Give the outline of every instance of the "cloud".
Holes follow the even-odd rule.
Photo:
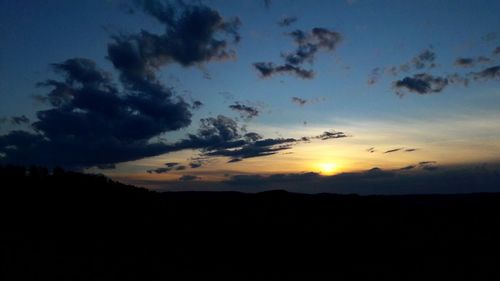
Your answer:
[[[293,103],[294,103],[301,106],[305,105],[308,101],[308,100],[297,97],[292,97],[292,99],[291,99]]]
[[[344,138],[348,136],[343,132],[340,132],[332,130],[330,131],[326,131],[324,132],[320,135],[315,137],[315,138],[323,140],[332,139]]]
[[[378,81],[381,77],[383,73],[383,69],[379,68],[381,67],[377,67],[371,70],[370,76],[367,82],[370,85],[372,85],[378,82]]]
[[[197,6],[182,4],[174,6],[162,1],[136,1],[136,3],[143,11],[157,19],[164,27],[163,34],[154,34],[144,30],[136,34],[121,34],[113,37],[113,42],[109,44],[107,57],[119,74],[121,85],[114,83],[110,74],[98,68],[93,61],[83,58],[75,58],[51,65],[53,69],[62,79],[58,80],[48,79],[37,86],[50,88],[49,93],[36,97],[51,107],[37,112],[37,120],[32,125],[34,132],[13,131],[0,137],[0,153],[4,156],[0,161],[15,164],[34,164],[52,166],[57,165],[74,168],[79,168],[111,164],[139,159],[177,150],[178,146],[154,140],[164,134],[190,126],[192,116],[191,109],[199,104],[189,104],[180,97],[175,95],[171,88],[163,85],[156,77],[156,73],[161,66],[175,63],[185,66],[199,65],[207,62],[232,58],[235,54],[231,46],[239,41],[240,37],[237,31],[240,25],[239,18],[225,19],[216,11],[202,5]]]
[[[18,164],[61,165],[67,167],[85,167],[129,161],[165,153],[166,146],[160,143],[150,143],[150,139],[163,133],[183,128],[190,124],[191,115],[188,104],[180,98],[174,98],[171,91],[160,86],[150,89],[121,92],[112,82],[107,74],[98,68],[92,60],[78,58],[52,65],[55,71],[62,76],[65,80],[48,80],[38,85],[52,89],[43,97],[51,108],[36,112],[38,120],[31,124],[36,133],[27,133],[13,132],[0,137],[0,150],[6,154],[2,161]],[[23,142],[27,137],[33,140],[29,145]],[[7,149],[10,145],[17,148],[15,150]]]
[[[405,148],[398,148],[394,149],[391,149],[384,152],[384,154],[392,153],[400,151],[404,149]]]
[[[500,46],[496,47],[493,51],[494,56],[495,55],[499,55],[500,53]]]
[[[418,163],[419,168],[426,171],[434,171],[438,169],[437,162],[435,161],[423,161]]]
[[[479,72],[472,72],[470,75],[476,80],[481,80],[496,79],[500,78],[500,65],[496,66],[495,66],[487,68]]]
[[[481,63],[488,63],[493,61],[489,58],[482,56],[480,56],[476,58],[460,58],[456,59],[454,64],[459,67],[474,67],[476,64]]]
[[[404,152],[414,152],[418,150],[417,148],[408,148],[400,147],[402,148],[391,149],[384,152],[383,153],[385,154],[397,152],[401,151]]]
[[[272,1],[270,0],[264,0],[264,4],[267,9],[269,9],[272,3]]]
[[[201,167],[203,164],[202,162],[198,161],[194,161],[189,163],[190,168],[194,169],[197,168]]]
[[[261,77],[264,78],[270,77],[276,74],[291,74],[295,75],[300,78],[306,79],[310,79],[314,78],[314,72],[311,70],[307,70],[290,64],[280,65],[276,65],[270,62],[258,62],[253,64],[254,68],[259,72]]]
[[[417,166],[413,165],[409,165],[404,167],[403,167],[399,169],[399,170],[403,171],[415,169],[414,168]]]
[[[419,162],[418,165],[423,165],[434,164],[437,162],[435,161],[421,161],[423,162]]]
[[[20,116],[15,116],[11,117],[11,123],[15,125],[19,125],[26,124],[30,122],[29,118],[28,118],[24,115]]]
[[[192,108],[196,110],[202,107],[203,105],[204,104],[200,101],[194,101],[192,104]]]
[[[420,71],[423,69],[431,69],[437,66],[435,62],[437,56],[433,50],[429,49],[424,49],[409,61],[398,66],[381,67],[377,67],[373,68],[371,72],[367,81],[368,85],[372,85],[378,82],[384,74],[395,76],[399,75],[402,73],[406,73],[414,71]]]
[[[427,50],[424,50],[416,56],[411,60],[411,63],[415,69],[419,70],[425,68],[433,68],[436,66],[434,62],[435,62],[436,57],[435,53],[431,50],[429,49],[425,49]]]
[[[271,62],[258,62],[253,64],[254,68],[259,72],[261,77],[269,77],[278,74],[292,74],[304,79],[312,79],[314,76],[314,70],[306,70],[301,66],[305,63],[313,64],[316,54],[320,51],[324,51],[331,52],[335,50],[337,46],[342,40],[342,36],[340,33],[324,28],[315,27],[309,32],[301,30],[296,30],[289,33],[288,34],[293,40],[296,43],[297,47],[293,52],[287,53],[282,53],[282,56],[284,63],[280,65],[276,65]]]
[[[365,150],[370,153],[374,153],[376,151],[374,147],[372,147]]]
[[[287,27],[294,23],[298,20],[298,18],[293,16],[286,16],[282,18],[277,22],[278,26],[283,27]]]
[[[240,116],[246,120],[249,120],[253,118],[258,116],[260,113],[258,109],[254,107],[247,105],[242,104],[238,102],[236,102],[236,103],[229,106],[229,107],[231,110],[236,111],[240,114]]]
[[[184,170],[185,168],[185,166],[181,166],[180,163],[174,162],[170,162],[168,163],[164,163],[165,167],[156,168],[156,169],[147,170],[147,173],[153,173],[160,174],[167,173],[174,170]]]
[[[197,176],[191,175],[184,175],[179,178],[179,181],[192,181],[197,180],[202,178]]]
[[[396,90],[396,93],[401,96],[404,95],[404,90],[422,95],[441,92],[449,83],[447,78],[437,77],[431,75],[426,73],[419,73],[421,74],[416,74],[411,77],[406,77],[401,80],[394,82],[393,86]]]

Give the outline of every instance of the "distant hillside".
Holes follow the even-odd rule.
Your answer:
[[[366,280],[499,280],[500,220],[500,194],[441,195],[437,196],[364,196],[327,194],[306,195],[275,191],[254,194],[202,192],[158,193],[115,182],[103,176],[87,175],[56,169],[52,171],[38,167],[27,168],[2,166],[0,170],[0,220],[1,280],[263,280],[267,279],[312,280],[340,280],[360,278]]]

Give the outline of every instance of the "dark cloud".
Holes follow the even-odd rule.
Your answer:
[[[391,149],[384,152],[384,154],[392,153],[400,151],[404,149],[405,148],[398,148],[394,149]]]
[[[249,120],[253,118],[258,116],[260,113],[260,111],[255,107],[247,105],[242,104],[238,102],[236,102],[236,103],[229,106],[230,109],[239,113],[241,117],[247,120]]]
[[[173,170],[184,170],[185,168],[185,166],[180,166],[180,164],[176,162],[169,162],[164,164],[166,166],[164,167],[157,168],[155,169],[147,170],[147,173],[153,173],[160,174],[167,173]],[[184,167],[180,169],[179,168],[179,167]]]
[[[405,152],[414,152],[418,150],[417,148],[408,148],[403,151]]]
[[[196,134],[189,134],[188,137],[174,144],[170,145],[170,150],[175,151],[185,149],[201,149],[201,157],[230,157],[229,162],[233,162],[240,161],[247,158],[267,156],[275,154],[283,150],[289,149],[302,140],[291,138],[264,139],[258,134],[254,132],[244,132],[235,120],[221,115],[217,116],[219,117],[202,119],[200,127]]]
[[[457,58],[454,64],[457,66],[462,67],[470,67],[474,66],[475,62],[476,61],[472,58]]]
[[[493,51],[494,56],[495,55],[499,55],[500,53],[500,46],[496,47]]]
[[[370,147],[372,148],[368,148],[366,151],[370,153],[374,153],[376,151],[374,147]]]
[[[419,162],[418,165],[422,170],[429,171],[434,171],[438,169],[437,162],[435,161],[421,161],[423,162]]]
[[[294,23],[298,20],[298,18],[293,16],[285,16],[276,23],[281,27],[285,27],[289,26]]]
[[[308,101],[308,100],[297,97],[292,97],[292,99],[291,99],[293,103],[294,103],[301,106],[305,105]]]
[[[417,166],[413,165],[410,165],[403,167],[398,170],[404,171],[407,170],[411,170],[415,168]]]
[[[500,78],[500,65],[496,66],[495,66],[487,68],[479,72],[475,72],[471,73],[472,77],[477,80],[481,80],[496,79]]]
[[[261,77],[269,77],[275,74],[292,74],[304,79],[312,79],[314,76],[314,71],[305,69],[301,66],[305,63],[313,64],[316,54],[320,51],[334,51],[339,43],[342,41],[342,37],[340,33],[323,28],[316,27],[309,32],[301,30],[296,30],[288,34],[293,40],[296,43],[297,47],[293,52],[281,54],[285,62],[279,66],[271,62],[258,62],[253,64],[254,68],[259,72]]]
[[[71,59],[52,65],[54,71],[61,76],[61,80],[46,80],[37,86],[50,88],[50,92],[37,98],[51,107],[37,112],[37,121],[32,124],[35,133],[13,131],[6,135],[0,136],[0,153],[5,156],[0,160],[7,163],[22,164],[57,165],[76,168],[104,165],[135,160],[177,150],[179,146],[151,140],[165,133],[184,128],[191,124],[191,109],[198,107],[199,103],[191,105],[175,95],[173,89],[165,86],[155,77],[159,67],[172,63],[176,63],[185,66],[198,65],[211,61],[234,57],[234,51],[229,47],[239,41],[240,37],[237,31],[240,25],[239,19],[235,18],[227,20],[223,19],[218,12],[202,5],[197,6],[182,4],[172,5],[162,1],[135,1],[141,9],[164,25],[164,33],[154,34],[144,30],[136,34],[123,34],[113,37],[113,42],[108,45],[108,58],[119,73],[121,85],[117,85],[111,80],[111,75],[99,69],[93,61],[81,58]]]
[[[11,117],[11,123],[15,125],[19,125],[26,124],[30,122],[29,118],[24,115],[20,116],[15,116]]]
[[[3,161],[10,163],[24,164],[57,165],[69,167],[83,167],[129,161],[160,154],[166,152],[166,146],[161,143],[151,143],[150,139],[163,133],[183,128],[190,124],[191,115],[188,104],[179,98],[174,98],[173,93],[169,90],[160,86],[149,89],[122,92],[109,80],[109,75],[97,68],[94,62],[86,59],[77,58],[53,65],[54,70],[62,76],[64,80],[48,80],[38,85],[52,89],[43,98],[52,107],[37,112],[37,121],[31,125],[37,133],[24,133],[14,132],[0,137],[2,144],[0,150],[6,154]],[[27,137],[33,140],[28,146],[24,141]],[[16,147],[16,150],[6,150],[7,146]]]
[[[291,74],[295,75],[300,78],[306,79],[310,79],[314,78],[314,71],[305,69],[289,64],[280,65],[276,65],[270,62],[258,62],[253,64],[254,68],[259,72],[262,78],[270,77],[276,74]]]
[[[191,175],[184,175],[179,178],[179,181],[192,181],[201,179],[202,178],[197,176]]]
[[[194,169],[197,168],[201,167],[203,164],[202,162],[198,161],[194,161],[189,163],[190,168]]]
[[[369,76],[367,83],[370,85],[374,84],[380,80],[383,74],[387,74],[392,76],[396,76],[402,73],[406,73],[414,71],[420,71],[423,69],[431,69],[437,66],[435,62],[436,58],[436,54],[430,49],[425,49],[418,54],[409,61],[398,66],[381,67],[377,67],[372,70]]]
[[[117,42],[109,46],[111,58],[115,53],[119,57],[132,59],[132,61],[123,63],[133,66],[157,67],[162,64],[174,61],[186,66],[207,61],[224,59],[234,56],[233,51],[228,48],[230,43],[239,41],[240,37],[237,31],[241,24],[238,18],[225,19],[216,11],[204,5],[191,5],[181,4],[176,6],[164,1],[154,0],[136,2],[146,13],[154,17],[165,26],[165,33],[158,35],[143,31],[139,34],[130,36],[126,38],[116,38]],[[141,64],[135,63],[139,55]],[[131,44],[135,44],[131,50]]]
[[[315,137],[315,138],[323,140],[331,139],[344,138],[348,136],[343,132],[340,132],[332,130],[330,131],[326,131],[324,132],[320,135]]]
[[[411,63],[414,68],[418,70],[425,68],[433,68],[436,66],[434,62],[435,62],[436,57],[435,53],[431,50],[429,49],[425,49],[427,50],[424,50],[411,60]]]
[[[459,67],[473,67],[480,63],[489,63],[493,61],[489,58],[482,56],[480,56],[476,58],[457,58],[454,64]]]
[[[269,9],[272,3],[272,1],[270,0],[264,0],[264,3],[265,7]]]
[[[422,95],[441,92],[449,83],[447,78],[437,77],[431,75],[426,73],[419,73],[421,74],[416,74],[411,77],[406,77],[401,80],[394,82],[394,88],[396,89],[396,93],[401,96],[405,94],[402,90],[405,90]]]
[[[203,105],[204,104],[200,101],[194,101],[192,104],[192,108],[196,110],[202,107]]]

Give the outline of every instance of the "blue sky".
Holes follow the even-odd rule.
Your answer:
[[[188,133],[196,133],[200,124],[199,119],[223,115],[235,120],[239,126],[271,139],[310,137],[310,141],[264,157],[257,157],[236,163],[227,163],[227,158],[216,156],[199,170],[182,169],[168,173],[145,173],[164,162],[178,162],[185,167],[192,157],[200,156],[199,148],[158,154],[153,157],[138,157],[132,161],[106,163],[118,165],[116,169],[103,172],[119,178],[149,178],[164,181],[172,180],[186,173],[203,172],[205,179],[216,178],[228,173],[262,173],[272,166],[287,167],[276,172],[324,172],[318,165],[328,162],[337,167],[335,173],[364,170],[374,166],[391,169],[430,159],[444,165],[484,163],[497,163],[500,144],[499,106],[500,102],[499,72],[487,77],[482,71],[500,65],[500,54],[494,54],[494,49],[500,46],[500,1],[312,1],[274,0],[266,8],[265,1],[201,1],[187,4],[206,6],[215,11],[226,21],[237,16],[242,24],[236,29],[242,40],[227,47],[235,52],[235,58],[226,60],[206,59],[185,67],[176,61],[165,63],[154,69],[156,80],[187,102],[200,101],[204,104],[199,110],[192,110],[191,124],[174,130],[159,131],[151,141],[175,142],[184,139]],[[14,1],[0,0],[0,116],[4,120],[0,127],[0,133],[7,135],[12,129],[33,132],[29,122],[37,122],[36,112],[51,108],[32,97],[47,94],[48,88],[36,87],[36,83],[62,77],[52,71],[51,64],[63,62],[71,58],[91,59],[99,68],[110,73],[118,89],[123,89],[119,77],[122,70],[116,68],[108,57],[108,46],[118,34],[138,34],[142,30],[161,35],[166,27],[143,8],[144,1]],[[332,50],[320,49],[300,67],[315,71],[314,79],[304,79],[290,73],[278,73],[264,78],[252,64],[259,62],[285,63],[283,56],[299,48],[290,35],[293,30],[309,32],[318,27],[340,34],[342,38]],[[376,155],[365,151],[374,146],[379,152],[401,147],[419,149],[389,160],[383,153]],[[235,104],[245,105],[258,111],[258,117],[244,118],[229,106]],[[322,141],[313,137],[331,129],[347,134],[346,138]],[[427,66],[418,69],[411,64],[413,59],[426,51],[434,55]],[[407,85],[424,80],[429,82],[432,89],[421,93]],[[296,17],[296,21],[288,26],[280,26],[276,23],[285,17]],[[31,121],[17,125],[8,118],[24,115]],[[475,60],[470,65],[459,65],[455,62],[460,58]],[[368,83],[377,67],[380,71],[375,83]],[[468,85],[450,80],[454,76],[468,80]],[[322,156],[331,146],[335,152],[326,159]],[[304,106],[292,102],[293,97],[304,99]],[[82,164],[77,167],[96,170],[92,165]],[[393,65],[399,69],[395,75],[388,72]],[[402,71],[400,65],[409,64],[410,71]],[[337,151],[350,151],[349,155],[340,155]],[[214,39],[224,38],[225,34],[216,34]],[[297,158],[289,159],[292,151]],[[296,166],[298,162],[311,164]],[[441,89],[438,83],[447,83]],[[457,150],[464,152],[457,157]]]

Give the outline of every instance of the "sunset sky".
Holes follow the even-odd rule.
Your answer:
[[[0,163],[53,166],[104,174],[120,181],[160,190],[223,190],[256,191],[279,188],[303,192],[363,192],[364,185],[350,182],[371,179],[388,178],[382,191],[370,191],[365,193],[406,193],[388,190],[392,184],[412,182],[419,189],[426,181],[485,171],[497,171],[500,159],[500,0],[456,1],[429,0],[409,1],[359,0],[317,1],[282,0],[222,1],[96,0],[86,1],[44,0],[13,1],[0,0]],[[446,192],[470,191],[447,187]]]

